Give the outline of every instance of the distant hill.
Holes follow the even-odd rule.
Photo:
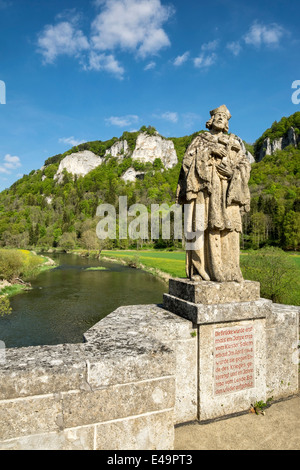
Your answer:
[[[261,161],[265,155],[273,155],[275,151],[283,149],[290,145],[296,148],[300,145],[300,112],[297,112],[288,117],[283,117],[279,122],[275,121],[270,128],[265,131],[259,139],[257,139],[254,145],[254,153],[257,161]]]
[[[17,181],[7,190],[0,193],[0,245],[26,248],[31,247],[49,248],[58,246],[64,249],[70,249],[79,246],[90,249],[99,246],[95,231],[97,221],[96,212],[98,205],[104,202],[113,204],[118,212],[118,196],[127,196],[129,206],[137,202],[150,206],[150,204],[174,203],[177,183],[183,157],[188,145],[199,132],[187,136],[167,139],[159,135],[155,128],[143,126],[138,132],[124,132],[120,138],[115,137],[105,142],[97,141],[81,144],[62,154],[56,155],[47,159],[41,169],[35,170]],[[294,146],[290,145],[270,156],[265,156],[261,162],[253,163],[250,184],[252,198],[251,211],[244,219],[244,234],[241,241],[243,248],[261,246],[271,244],[290,249],[299,249],[300,241],[300,190],[299,186],[300,158],[300,150]],[[298,137],[300,112],[288,118],[284,118],[269,129],[257,140],[254,146],[256,152],[260,151],[266,138],[273,142],[284,135],[291,126]],[[136,247],[137,242],[128,240],[109,240],[101,247],[106,248],[125,248]],[[181,247],[180,242],[173,240],[167,241],[159,240],[154,242],[155,247]],[[251,145],[241,142],[246,151],[254,151]]]

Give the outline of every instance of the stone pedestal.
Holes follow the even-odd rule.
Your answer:
[[[272,302],[265,299],[260,299],[260,287],[258,282],[245,281],[241,283],[231,282],[219,283],[207,281],[195,282],[185,279],[172,279],[170,283],[169,294],[164,294],[164,308],[193,322],[198,330],[198,394],[197,398],[198,408],[198,421],[203,421],[214,419],[248,410],[253,403],[260,400],[266,401],[266,327],[266,317],[270,314]]]

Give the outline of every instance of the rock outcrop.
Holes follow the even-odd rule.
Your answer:
[[[96,155],[90,151],[86,150],[68,155],[60,162],[59,167],[56,174],[55,173],[54,179],[57,179],[58,183],[61,183],[63,180],[63,171],[65,170],[69,173],[75,176],[84,176],[97,167],[103,163],[104,159]]]
[[[243,141],[240,137],[236,136],[242,148],[242,150],[245,154],[247,158],[250,163],[251,164],[255,162],[255,159],[253,155],[247,150]]]
[[[121,177],[125,182],[133,182],[137,180],[135,179],[142,179],[144,175],[144,172],[138,171],[137,172],[134,168],[130,167]]]
[[[282,150],[286,147],[290,145],[297,147],[300,142],[300,135],[295,133],[295,128],[291,127],[284,136],[277,139],[275,139],[271,142],[270,138],[268,137],[264,140],[259,152],[258,157],[258,161],[261,161],[265,155],[273,155],[276,150]]]
[[[153,164],[156,158],[161,159],[165,169],[169,169],[173,167],[177,164],[178,160],[176,152],[174,147],[174,143],[170,140],[163,139],[157,132],[155,135],[150,135],[145,132],[138,135],[135,149],[132,155],[132,159],[145,163],[149,162]]]
[[[112,147],[105,151],[105,156],[106,158],[109,154],[113,157],[117,157],[118,159],[122,159],[126,156],[128,156],[130,152],[128,144],[126,140],[120,140],[116,142],[115,142]]]

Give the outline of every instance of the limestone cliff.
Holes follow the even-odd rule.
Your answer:
[[[135,149],[132,155],[132,159],[139,161],[144,163],[149,162],[153,163],[156,158],[160,158],[166,170],[173,167],[177,164],[178,160],[176,152],[174,147],[174,143],[161,137],[158,133],[154,135],[149,135],[145,132],[138,135]]]
[[[112,155],[110,156],[117,157],[120,161],[127,156],[131,156],[134,161],[138,161],[144,163],[148,162],[153,163],[157,157],[161,160],[165,169],[169,169],[175,166],[178,161],[176,152],[172,141],[162,138],[157,132],[153,135],[149,135],[146,131],[138,135],[135,148],[131,153],[128,144],[126,140],[115,142],[113,146],[106,151],[105,156]]]
[[[103,163],[104,159],[96,155],[90,151],[86,150],[68,155],[60,162],[58,170],[53,179],[57,179],[58,183],[61,183],[63,179],[63,171],[65,170],[69,173],[76,176],[84,176],[97,167]]]
[[[165,169],[169,169],[175,166],[178,161],[177,155],[172,141],[165,139],[158,134],[150,135],[146,132],[138,134],[135,148],[132,153],[126,140],[120,140],[114,143],[111,147],[107,149],[103,157],[99,157],[92,152],[87,150],[68,155],[60,162],[58,170],[54,178],[61,184],[64,170],[73,175],[80,176],[84,176],[95,168],[102,164],[109,156],[114,157],[121,161],[127,157],[131,157],[133,161],[138,161],[142,163],[154,163],[156,158],[160,158]],[[126,181],[135,181],[137,177],[142,177],[143,172],[136,172],[133,168],[129,168],[122,177]]]
[[[238,140],[242,148],[242,150],[245,154],[247,158],[250,163],[251,164],[255,162],[255,159],[253,155],[247,150],[243,141],[240,137],[237,136],[237,140]]]
[[[273,140],[273,141],[268,137],[264,140],[259,152],[257,161],[261,161],[265,155],[273,155],[276,150],[282,150],[286,147],[290,145],[297,147],[300,142],[300,135],[296,133],[294,128],[290,127],[287,132],[284,136]]]
[[[126,140],[120,140],[116,142],[105,152],[105,157],[106,157],[110,155],[119,159],[122,159],[130,154],[130,150],[128,144]]]

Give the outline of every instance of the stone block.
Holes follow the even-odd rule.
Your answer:
[[[243,320],[249,320],[257,318],[265,318],[271,308],[271,301],[265,299],[249,302],[235,302],[220,304],[197,304],[180,299],[169,294],[164,294],[164,307],[168,310],[180,316],[189,320],[195,325]]]
[[[299,389],[299,376],[298,372],[299,362],[299,352],[298,348],[299,340],[299,307],[275,304],[272,304],[272,309],[270,313],[267,317],[267,378],[266,376],[268,394],[275,399],[285,398],[298,393]]]
[[[173,408],[175,399],[175,381],[174,377],[167,377],[158,379],[123,385],[110,387],[92,392],[77,392],[63,393],[62,396],[64,426],[68,428],[106,421],[134,416],[150,412],[159,411]]]
[[[174,424],[197,420],[197,376],[198,360],[197,347],[198,349],[196,336],[188,340],[176,341],[173,347],[175,352],[176,362],[176,369],[175,373],[176,381],[176,390],[174,414]]]
[[[149,414],[100,424],[96,425],[96,450],[173,450],[174,434],[173,411],[169,410],[162,412]]]
[[[51,396],[42,396],[22,399],[6,400],[0,402],[0,440],[6,440],[12,438],[55,431],[59,430],[62,423],[62,406],[59,397]]]
[[[5,441],[0,442],[0,450],[79,450],[94,450],[94,444],[95,426],[87,426],[73,429],[69,429],[59,432],[51,432],[44,434],[31,435]]]
[[[6,349],[6,362],[0,365],[0,399],[9,399],[57,393],[69,390],[80,389],[84,384],[86,380],[86,364],[83,355],[83,344],[76,345],[70,344],[68,345],[42,346],[35,347]]]
[[[205,281],[197,282],[186,279],[177,279],[169,279],[169,294],[175,297],[197,304],[221,304],[233,302],[246,302],[259,300],[260,296],[260,286],[259,282],[249,281],[244,281],[240,283],[236,282],[219,282]]]

